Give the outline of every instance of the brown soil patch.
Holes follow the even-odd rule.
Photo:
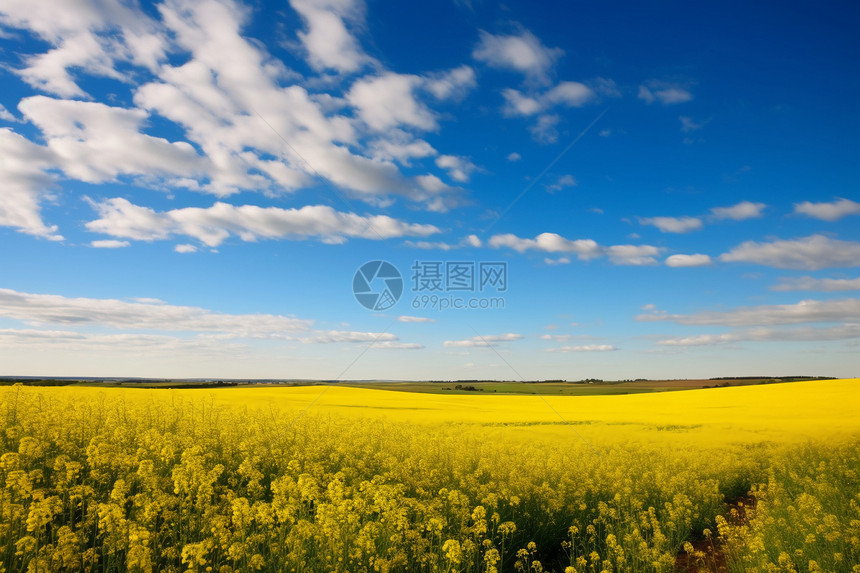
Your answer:
[[[682,548],[677,555],[674,569],[676,573],[724,573],[728,572],[727,558],[725,549],[718,538],[692,541],[694,554],[689,554]],[[750,496],[743,496],[727,501],[725,516],[728,522],[734,525],[742,525],[747,523],[748,519],[747,511],[755,508],[757,498]]]

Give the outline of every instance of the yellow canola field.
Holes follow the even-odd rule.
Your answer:
[[[609,444],[614,440],[665,440],[673,437],[694,445],[750,444],[767,441],[790,442],[854,435],[860,432],[860,379],[844,379],[613,396],[550,396],[511,394],[440,395],[332,386],[229,388],[206,390],[163,390],[68,388],[62,391],[89,397],[115,395],[131,401],[152,399],[151,393],[169,394],[172,399],[252,410],[309,412],[324,416],[371,418],[415,424],[472,424],[489,428],[503,426],[527,430],[513,433],[533,439],[542,436],[559,437],[570,433],[570,426],[575,427],[579,439]]]
[[[334,386],[168,390],[123,388],[0,388],[0,571],[339,572],[669,572],[689,563],[704,571],[826,571],[860,573],[860,380],[852,379],[615,396],[433,395]]]

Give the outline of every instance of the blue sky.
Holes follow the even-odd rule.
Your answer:
[[[64,2],[0,0],[0,373],[10,375],[431,379],[671,378],[749,375],[856,375],[860,346],[859,75],[856,3],[623,3],[307,0],[273,2],[76,0]],[[414,262],[506,264],[507,288],[414,290]],[[365,309],[352,294],[354,275],[364,262],[389,260],[402,274],[404,290],[396,305]],[[439,299],[494,308],[439,309]],[[382,292],[387,282],[376,278],[371,292]]]

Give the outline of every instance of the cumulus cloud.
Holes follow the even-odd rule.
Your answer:
[[[200,307],[178,306],[163,303],[129,302],[114,299],[70,298],[58,295],[25,293],[7,289],[0,289],[0,316],[18,320],[33,325],[49,324],[71,326],[105,326],[113,328],[141,330],[231,332],[239,334],[256,334],[306,331],[313,322],[292,317],[266,314],[229,314],[214,312]]]
[[[348,28],[348,24],[354,27],[360,27],[364,22],[364,2],[351,0],[290,0],[290,5],[301,15],[307,30],[297,33],[306,51],[309,64],[318,71],[329,70],[344,73],[354,72],[375,61],[363,52],[356,39]]]
[[[315,331],[312,336],[300,337],[299,340],[304,343],[321,344],[344,343],[369,342],[375,345],[386,341],[391,342],[397,340],[397,336],[391,333],[361,332],[337,330],[329,330],[327,331]]]
[[[29,30],[53,47],[44,53],[32,55],[25,58],[25,67],[16,71],[21,78],[34,88],[64,97],[88,97],[75,79],[72,73],[82,71],[90,75],[125,80],[126,76],[117,70],[116,61],[124,62],[154,70],[164,59],[168,43],[159,24],[134,7],[120,0],[102,0],[98,3],[76,2],[35,3],[24,0],[7,0],[0,9],[0,24],[13,28]]]
[[[54,158],[49,151],[6,128],[0,128],[0,135],[0,209],[0,226],[9,226],[28,234],[61,241],[62,236],[57,234],[58,228],[43,221],[41,214],[41,204],[52,197],[50,191],[55,181],[48,171],[52,166]]]
[[[401,125],[426,130],[436,129],[437,123],[435,115],[416,96],[416,90],[424,83],[420,76],[387,72],[381,75],[362,79],[354,83],[347,95],[347,99],[357,110],[359,117],[371,128],[378,131],[384,131]]]
[[[0,120],[11,122],[15,122],[18,120],[0,103]]]
[[[614,245],[606,248],[605,251],[612,263],[616,265],[632,265],[637,266],[657,264],[656,256],[662,252],[662,248],[649,245]]]
[[[75,343],[83,350],[93,351],[104,345],[106,350],[121,350],[127,346],[138,345],[138,350],[150,350],[154,347],[169,350],[201,347],[224,351],[231,350],[230,340],[273,340],[301,342],[311,344],[356,343],[384,343],[386,348],[418,348],[422,345],[400,342],[396,335],[389,333],[313,329],[313,321],[290,316],[267,314],[229,314],[198,307],[172,305],[155,299],[138,299],[131,302],[117,299],[71,298],[58,295],[28,293],[0,288],[0,317],[17,320],[36,328],[0,330],[0,344],[20,344],[30,342],[42,344]],[[121,332],[106,334],[91,330],[106,328],[115,329]],[[191,337],[186,336],[165,335],[160,332],[175,332],[190,333]],[[67,330],[55,330],[57,325]]]
[[[235,206],[219,202],[208,208],[184,208],[161,212],[133,204],[124,198],[115,198],[93,205],[101,217],[86,224],[88,230],[121,238],[147,241],[162,240],[177,236],[193,237],[209,247],[216,247],[233,234],[244,241],[255,241],[259,239],[277,239],[300,240],[315,238],[327,243],[341,243],[350,238],[381,239],[409,236],[425,236],[441,232],[432,225],[411,224],[383,215],[364,217],[354,213],[339,212],[325,205],[307,206],[297,209],[267,208],[250,205]]]
[[[134,107],[120,107],[92,101],[58,100],[40,96],[24,100],[20,107],[26,118],[40,128],[52,160],[68,177],[96,184],[132,176],[134,184],[163,188],[183,187],[224,197],[244,190],[276,194],[312,185],[321,177],[355,197],[377,206],[399,195],[441,212],[461,203],[462,189],[447,187],[433,194],[418,176],[405,177],[396,164],[439,154],[432,147],[404,130],[438,130],[438,118],[423,99],[457,99],[476,84],[474,72],[468,65],[423,75],[392,74],[363,53],[352,32],[364,25],[364,4],[359,0],[292,0],[292,6],[302,17],[305,28],[298,33],[311,66],[318,71],[353,72],[372,66],[373,74],[355,81],[345,97],[307,93],[298,76],[246,34],[251,11],[231,0],[171,0],[158,5],[159,20],[122,0],[101,0],[96,4],[66,2],[54,6],[9,0],[0,11],[0,24],[27,30],[53,47],[46,53],[31,57],[19,73],[34,86],[63,97],[89,98],[77,83],[79,75],[109,77],[132,85]],[[183,130],[178,141],[170,141],[145,134],[149,121],[159,115]],[[151,75],[144,84],[135,85],[143,70]],[[26,228],[35,229],[32,204]]]
[[[43,352],[46,347],[53,352],[60,351],[73,352],[79,355],[104,354],[113,358],[123,356],[138,359],[143,356],[149,359],[154,357],[168,355],[180,357],[186,360],[191,356],[200,357],[220,357],[236,355],[245,350],[244,345],[211,338],[205,335],[186,337],[162,334],[130,333],[101,334],[97,333],[47,329],[0,329],[0,345],[7,351],[15,349],[25,352],[32,351]]]
[[[104,248],[111,249],[122,248],[130,246],[130,244],[128,241],[114,240],[95,240],[90,242],[90,246],[97,248]]]
[[[386,340],[386,341],[377,342],[368,346],[373,349],[389,349],[404,350],[423,349],[424,345],[417,343],[412,343]]]
[[[707,346],[725,344],[746,341],[794,341],[803,342],[826,341],[855,339],[860,338],[860,324],[853,323],[841,325],[824,327],[768,328],[745,329],[719,334],[705,334],[682,337],[670,337],[658,340],[657,344],[668,346]]]
[[[613,345],[598,345],[594,344],[593,345],[565,346],[546,349],[547,352],[558,352],[562,353],[577,352],[607,352],[620,350],[619,348]]]
[[[99,183],[113,180],[120,175],[168,176],[189,177],[201,175],[207,171],[206,163],[187,142],[172,142],[140,133],[148,114],[142,110],[111,107],[101,103],[54,99],[43,96],[35,96],[21,100],[19,107],[24,116],[40,128],[47,142],[47,148],[52,152],[60,167],[69,177],[91,183]]]
[[[711,209],[712,217],[719,220],[728,219],[739,221],[754,218],[758,218],[762,216],[762,212],[766,205],[762,203],[756,203],[748,201],[744,201],[735,205],[727,207],[716,207]]]
[[[849,215],[855,215],[860,214],[860,203],[845,198],[841,198],[835,201],[815,203],[809,201],[798,203],[794,205],[794,212],[821,220],[828,221],[835,221]]]
[[[707,311],[686,315],[657,312],[637,316],[636,320],[645,322],[668,321],[686,325],[733,326],[737,327],[762,325],[766,326],[803,323],[860,321],[860,299],[820,300],[804,300],[795,304],[779,305],[768,305],[741,307],[725,311]]]
[[[469,159],[450,155],[440,155],[435,162],[438,167],[446,170],[451,178],[458,182],[468,182],[472,173],[479,169]]]
[[[560,121],[560,117],[555,114],[543,114],[537,118],[537,122],[528,128],[534,140],[540,143],[547,144],[555,143],[558,139],[558,133],[557,126]]]
[[[570,257],[560,257],[555,259],[548,257],[544,258],[544,263],[550,266],[556,266],[563,265],[572,263]]]
[[[499,343],[509,342],[524,339],[523,335],[515,333],[507,333],[499,335],[476,336],[471,338],[460,340],[450,340],[444,341],[443,346],[448,347],[489,347]]]
[[[589,239],[570,240],[554,233],[542,233],[534,239],[521,238],[513,234],[500,234],[492,236],[488,241],[488,245],[493,248],[508,247],[521,253],[531,250],[554,253],[573,253],[581,260],[587,260],[599,257],[603,254],[600,246],[596,241]]]
[[[686,233],[691,231],[700,229],[704,226],[701,218],[685,216],[683,217],[662,217],[640,218],[638,219],[641,225],[651,225],[657,227],[661,232],[668,233]]]
[[[831,292],[860,290],[860,278],[846,279],[832,279],[828,278],[818,279],[809,276],[792,278],[782,277],[777,284],[771,286],[771,290],[780,292],[801,291],[808,291]]]
[[[477,86],[476,76],[474,71],[469,65],[463,65],[456,68],[446,71],[429,74],[426,79],[424,89],[440,100],[452,99],[457,100],[461,99],[472,89]]]
[[[687,102],[693,99],[692,93],[687,89],[679,84],[655,80],[652,80],[639,86],[638,98],[649,104],[654,103],[655,101],[665,105],[669,105]]]
[[[565,81],[546,91],[527,94],[512,88],[506,88],[501,92],[505,101],[503,113],[508,116],[532,116],[560,105],[568,107],[581,107],[596,100],[596,93],[589,87],[582,83],[570,81]]]
[[[537,37],[529,31],[525,30],[518,34],[508,35],[493,35],[481,29],[479,43],[474,49],[472,54],[475,59],[496,68],[516,71],[537,82],[548,82],[548,74],[555,62],[565,52],[558,48],[549,48],[543,45]]]
[[[178,244],[174,247],[174,251],[181,254],[186,254],[198,252],[198,248],[194,245],[190,244]]]
[[[692,267],[707,266],[713,263],[710,256],[705,254],[694,254],[690,255],[684,254],[677,254],[666,257],[665,264],[670,267]]]
[[[374,158],[383,161],[395,160],[405,166],[411,166],[412,160],[434,156],[439,153],[427,142],[413,137],[405,132],[397,130],[391,130],[382,138],[373,140],[369,146]]]
[[[436,322],[436,320],[431,318],[425,317],[417,317],[411,316],[403,315],[399,316],[397,320],[404,323],[429,323]]]
[[[612,263],[618,265],[648,265],[658,263],[654,257],[663,252],[662,248],[649,245],[617,245],[605,247],[590,239],[569,240],[555,233],[542,233],[533,239],[521,238],[513,234],[500,234],[492,236],[488,242],[489,246],[495,248],[507,247],[521,253],[532,250],[549,253],[562,253],[576,255],[578,259],[586,261],[607,255]],[[570,260],[559,260],[545,259],[546,264],[564,264]]]
[[[566,174],[561,176],[553,183],[547,186],[547,190],[551,192],[561,191],[565,188],[569,187],[573,187],[577,186],[577,182],[575,178],[570,174]]]
[[[506,158],[507,160],[511,162],[515,162],[519,161],[522,157],[520,153],[515,152],[511,152]]]
[[[860,242],[843,241],[820,235],[813,235],[808,237],[791,240],[776,240],[769,242],[746,241],[718,258],[724,262],[741,262],[754,263],[777,268],[811,270],[817,270],[827,268],[860,266]]]
[[[480,238],[473,234],[465,237],[457,243],[453,243],[430,241],[404,241],[404,245],[413,248],[428,250],[437,250],[448,251],[462,248],[475,247],[482,247],[482,242]]]

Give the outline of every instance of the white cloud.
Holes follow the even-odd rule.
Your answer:
[[[388,340],[368,345],[371,349],[389,349],[406,350],[421,349],[425,348],[424,345],[417,343],[411,343],[395,341],[386,341]]]
[[[537,99],[525,95],[521,92],[512,88],[507,88],[502,91],[503,98],[505,99],[505,105],[502,112],[509,116],[529,116],[534,115],[540,112],[544,109],[544,104]]]
[[[74,2],[35,5],[21,0],[7,0],[0,18],[8,26],[25,28],[53,46],[38,69],[34,59],[21,73],[52,93],[87,97],[76,83],[76,74],[112,77],[133,85],[144,67],[155,78],[132,88],[135,107],[126,109],[93,102],[29,98],[22,103],[42,132],[57,165],[71,178],[100,183],[131,175],[135,184],[161,188],[183,187],[222,196],[250,190],[278,194],[313,184],[318,175],[369,204],[379,205],[398,195],[440,211],[459,204],[463,190],[449,187],[440,193],[429,193],[416,177],[405,177],[393,161],[408,165],[409,160],[438,154],[427,143],[406,138],[397,126],[413,129],[437,129],[437,117],[414,92],[455,99],[474,85],[474,72],[467,66],[424,76],[389,74],[376,62],[368,61],[352,39],[352,28],[341,34],[342,26],[362,27],[364,6],[359,0],[295,0],[294,7],[305,19],[306,31],[300,33],[311,61],[321,69],[350,70],[357,64],[371,63],[377,71],[353,85],[353,111],[347,98],[323,93],[309,94],[298,75],[270,55],[260,43],[246,37],[250,10],[230,0],[170,0],[159,5],[160,21],[152,19],[134,4],[118,0],[100,0],[99,5]],[[174,142],[144,134],[148,120],[157,114],[179,126],[185,133]],[[376,94],[365,93],[369,85],[379,90]]]
[[[437,250],[448,251],[462,248],[477,247],[482,247],[482,242],[480,238],[473,234],[465,237],[458,243],[437,242],[425,241],[404,241],[404,245],[413,248],[428,250]]]
[[[198,252],[198,248],[194,245],[190,244],[178,244],[174,247],[174,251],[181,254],[186,254]]]
[[[556,182],[546,187],[551,192],[559,191],[567,187],[573,187],[577,186],[577,182],[575,178],[570,174],[566,174],[559,177]]]
[[[556,348],[550,348],[545,350],[548,352],[559,352],[563,353],[576,352],[604,352],[617,351],[620,349],[613,345],[599,345],[593,344],[591,345],[569,346],[564,346]]]
[[[375,345],[388,341],[396,341],[398,337],[390,333],[362,332],[335,330],[330,330],[326,331],[314,331],[314,335],[298,338],[302,343],[319,344],[346,343],[354,343],[369,342]]]
[[[596,94],[592,89],[583,83],[572,81],[562,81],[547,92],[543,97],[544,101],[549,105],[561,104],[570,107],[580,107],[593,100]]]
[[[519,161],[522,157],[520,153],[515,152],[511,152],[506,158],[508,161],[513,162]]]
[[[705,254],[694,254],[690,255],[684,254],[677,254],[666,257],[665,264],[670,267],[692,267],[707,266],[713,263],[710,256]]]
[[[716,219],[720,220],[727,219],[738,221],[754,218],[758,218],[762,216],[762,210],[767,206],[762,203],[755,203],[748,201],[744,201],[729,207],[716,207],[711,209],[712,216]]]
[[[36,3],[25,0],[6,0],[0,11],[0,24],[13,28],[27,29],[54,46],[45,53],[28,56],[25,60],[27,66],[17,71],[23,80],[34,88],[65,97],[86,97],[87,95],[76,82],[73,73],[84,72],[91,75],[124,80],[126,75],[116,70],[116,62],[126,62],[153,70],[164,59],[167,42],[158,24],[133,6],[118,0],[102,0],[98,2],[56,2]]]
[[[448,347],[487,347],[492,346],[497,343],[509,342],[524,339],[523,335],[514,333],[505,333],[507,334],[496,335],[476,336],[468,339],[458,340],[452,340],[444,341],[443,346]]]
[[[133,333],[98,334],[94,333],[58,330],[18,329],[0,329],[0,346],[7,352],[18,350],[25,352],[35,350],[44,353],[46,346],[53,353],[61,350],[87,356],[94,354],[108,356],[114,359],[127,356],[137,358],[145,356],[148,360],[158,356],[171,355],[187,360],[190,356],[201,357],[220,357],[236,355],[238,350],[246,350],[243,345],[210,338],[204,335],[189,338],[172,335]]]
[[[503,113],[508,116],[532,116],[546,111],[558,105],[564,105],[568,107],[580,107],[595,100],[597,95],[591,88],[579,82],[565,81],[542,93],[532,93],[527,95],[520,91],[512,88],[506,88],[502,92],[505,103]]]
[[[174,351],[207,349],[223,353],[239,347],[228,342],[238,340],[260,340],[293,341],[311,344],[350,343],[375,343],[384,348],[418,348],[422,345],[398,342],[398,337],[392,333],[361,332],[341,330],[314,330],[312,321],[289,316],[266,314],[232,314],[215,312],[204,308],[172,305],[159,300],[145,299],[129,302],[114,299],[70,298],[58,295],[35,294],[0,288],[0,317],[21,321],[32,326],[46,326],[59,325],[71,330],[56,330],[48,328],[0,329],[0,345],[33,343],[74,345],[86,352],[103,350],[120,352],[127,348],[139,351]],[[121,332],[106,334],[84,329],[111,328]],[[192,337],[157,334],[157,332],[174,332],[191,333]]]
[[[605,247],[590,239],[569,240],[555,233],[542,233],[533,239],[521,238],[513,234],[501,234],[492,236],[488,242],[489,246],[493,248],[508,247],[521,253],[531,250],[550,253],[557,253],[574,254],[581,260],[585,261],[607,255],[612,263],[618,265],[648,265],[657,263],[655,257],[662,252],[664,248],[647,245],[617,245]],[[550,259],[544,259],[547,264],[565,264],[570,262],[566,256],[556,260]]]
[[[54,99],[43,96],[34,96],[20,101],[19,108],[26,118],[38,126],[46,138],[48,149],[53,153],[64,172],[72,178],[91,183],[97,183],[114,180],[119,175],[173,176],[188,177],[203,174],[207,168],[204,158],[199,157],[191,145],[185,142],[171,143],[164,139],[149,136],[139,132],[148,115],[144,110],[111,107],[101,103]]]
[[[544,263],[550,266],[557,266],[561,265],[570,264],[571,260],[569,257],[560,257],[555,259],[548,257],[544,258]]]
[[[771,286],[771,290],[783,292],[794,291],[808,291],[831,292],[860,290],[860,278],[848,279],[818,279],[808,276],[792,278],[784,277],[780,278],[778,284]]]
[[[658,264],[655,257],[662,253],[663,248],[649,245],[615,245],[606,248],[606,253],[609,257],[612,263],[618,265],[632,265],[637,266]]]
[[[599,257],[603,254],[599,244],[590,239],[569,240],[555,233],[542,233],[534,239],[520,238],[513,234],[504,234],[494,235],[488,242],[489,246],[495,248],[506,247],[511,248],[521,253],[530,250],[554,253],[575,253],[580,260],[587,260]]]
[[[687,102],[693,99],[691,92],[682,86],[674,83],[652,80],[639,86],[638,98],[649,104],[657,101],[665,105],[677,104]]]
[[[725,311],[707,311],[689,315],[658,313],[637,316],[636,320],[644,322],[667,321],[687,325],[732,326],[778,325],[807,323],[860,321],[860,299],[821,300],[804,300],[795,304],[740,307]]]
[[[428,77],[424,87],[428,91],[435,97],[440,100],[452,99],[457,100],[461,99],[472,89],[477,86],[476,76],[474,71],[469,65],[462,65],[462,66],[443,72],[431,74]]]
[[[384,138],[374,140],[369,145],[374,158],[383,161],[397,160],[403,166],[410,166],[413,159],[420,159],[437,155],[437,151],[427,142],[421,139],[415,139],[404,131],[392,130],[385,134]]]
[[[162,302],[154,303],[128,302],[113,299],[69,298],[58,295],[25,293],[7,289],[0,289],[0,316],[22,321],[28,324],[50,324],[81,327],[86,326],[105,326],[113,328],[142,330],[231,332],[235,334],[255,335],[307,331],[313,322],[292,317],[266,314],[248,314],[240,315],[219,313],[198,307],[168,305]]]
[[[431,318],[425,317],[417,317],[411,316],[403,315],[399,316],[397,320],[404,323],[429,323],[436,322],[436,320]]]
[[[860,214],[860,203],[845,198],[841,198],[832,202],[813,203],[808,201],[794,205],[794,213],[801,214],[821,220],[828,221],[835,221],[845,216]]]
[[[259,239],[277,239],[302,240],[312,237],[327,243],[341,243],[350,238],[382,239],[406,236],[425,236],[438,233],[439,229],[431,225],[410,224],[382,215],[363,217],[354,213],[339,212],[325,205],[307,206],[298,209],[266,208],[250,205],[235,206],[219,202],[208,208],[185,208],[162,212],[135,205],[122,198],[115,198],[94,205],[101,217],[86,224],[88,230],[122,238],[149,241],[166,239],[176,236],[192,237],[211,247],[216,247],[233,234],[245,241],[255,241]]]
[[[544,82],[548,81],[548,74],[555,62],[564,52],[558,48],[548,48],[542,44],[538,38],[527,29],[518,35],[493,35],[481,29],[479,42],[472,54],[475,59],[496,68],[514,70],[535,81]]]
[[[663,217],[641,218],[638,219],[641,225],[651,225],[657,227],[661,232],[668,233],[686,233],[695,230],[701,229],[703,225],[702,220],[696,217],[683,216],[685,217]]]
[[[14,227],[24,233],[60,241],[63,237],[57,234],[57,227],[46,225],[41,216],[41,203],[52,196],[49,192],[55,180],[46,172],[53,166],[53,156],[44,148],[34,144],[7,128],[0,128],[0,190],[0,226]]]
[[[450,155],[440,155],[435,162],[438,167],[446,170],[452,179],[459,182],[468,182],[472,173],[478,169],[469,159]]]
[[[462,243],[466,246],[475,247],[477,248],[482,246],[482,241],[476,234],[471,234],[463,239]]]
[[[0,103],[0,120],[11,122],[18,122],[17,118],[13,115]]]
[[[540,336],[540,340],[545,340],[566,341],[572,339],[572,335],[568,334],[544,334]],[[557,325],[549,325],[554,327]]]
[[[114,240],[95,240],[90,242],[90,246],[97,248],[102,248],[111,249],[122,248],[130,246],[130,244],[128,241]]]
[[[860,338],[860,324],[852,323],[827,327],[765,328],[742,329],[727,333],[715,334],[706,334],[683,337],[671,337],[659,340],[657,344],[668,346],[707,346],[725,344],[746,341],[793,341],[804,342],[846,340]]]
[[[444,242],[418,241],[404,241],[404,246],[425,250],[436,250],[449,251],[458,248],[458,245]]]
[[[530,127],[529,130],[535,140],[540,143],[546,144],[555,143],[558,138],[557,126],[560,121],[560,116],[553,114],[545,114],[538,117],[537,123]]]
[[[361,26],[364,22],[364,2],[351,0],[290,0],[291,5],[301,16],[308,30],[297,33],[308,55],[308,61],[313,68],[320,71],[329,69],[344,73],[354,72],[374,61],[363,52],[354,36],[347,27],[348,23],[354,26]]]
[[[813,235],[808,237],[792,240],[775,240],[771,242],[762,242],[748,241],[739,245],[727,253],[720,255],[720,260],[724,262],[743,262],[754,263],[778,268],[812,270],[837,267],[851,267],[860,266],[860,242],[854,242],[832,239],[822,235]]]
[[[424,82],[419,76],[387,72],[381,75],[359,80],[354,83],[347,94],[348,101],[357,109],[358,115],[370,128],[381,132],[402,125],[423,130],[432,130],[438,128],[435,116],[428,107],[417,99],[415,92]]]

